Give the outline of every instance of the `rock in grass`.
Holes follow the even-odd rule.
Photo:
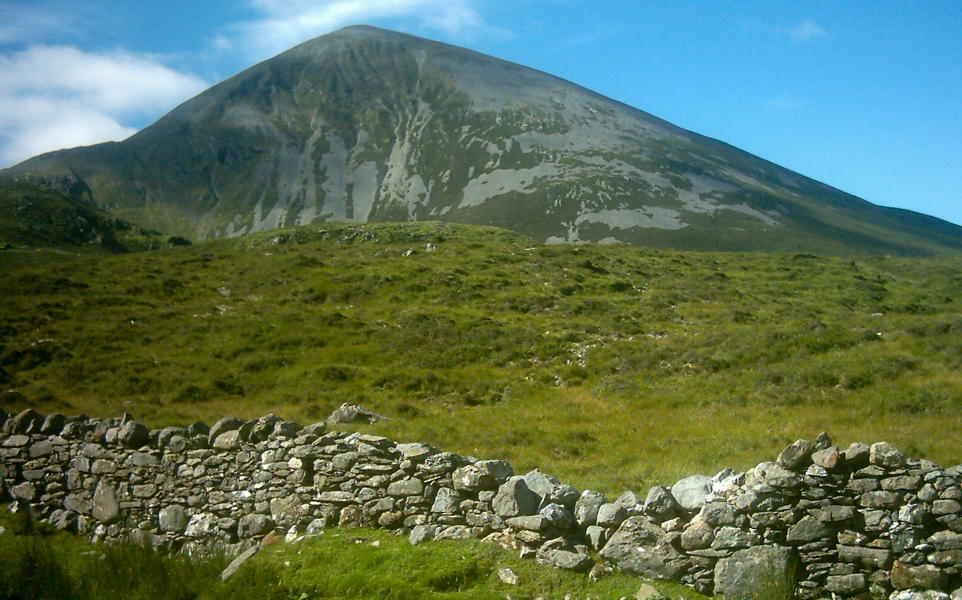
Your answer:
[[[254,547],[250,548],[233,560],[221,574],[221,580],[225,581],[237,572],[241,565],[262,549],[258,546]]]
[[[667,600],[666,596],[653,586],[649,584],[642,584],[634,596],[635,600]]]
[[[517,585],[518,581],[517,575],[509,568],[502,568],[498,570],[498,576],[499,580],[508,585]]]

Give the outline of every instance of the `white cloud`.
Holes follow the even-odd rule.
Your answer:
[[[13,164],[41,152],[126,138],[137,130],[134,126],[158,117],[181,102],[204,90],[209,85],[197,77],[170,69],[151,57],[139,56],[121,51],[90,53],[68,46],[34,46],[22,52],[0,57],[0,166]]]
[[[827,35],[827,33],[823,28],[813,21],[807,20],[789,31],[789,34],[792,39],[798,41],[809,41],[813,39],[823,37]]]
[[[304,41],[345,26],[366,23],[381,19],[414,19],[422,28],[435,30],[452,35],[485,28],[482,18],[468,0],[252,0],[252,6],[263,15],[261,19],[239,25],[238,29],[245,40],[241,47],[247,48],[248,53],[257,58],[265,58],[276,54]]]

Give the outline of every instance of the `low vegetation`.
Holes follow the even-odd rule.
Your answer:
[[[362,529],[332,530],[297,543],[272,545],[245,563],[226,583],[219,578],[228,560],[220,554],[199,557],[155,552],[145,545],[91,545],[63,533],[54,533],[25,517],[25,513],[2,514],[0,524],[7,530],[0,534],[0,598],[23,600],[207,600],[422,599],[426,600],[487,599],[577,598],[614,599],[635,594],[639,580],[619,573],[592,584],[585,575],[561,571],[520,558],[494,544],[480,544],[475,541],[440,541],[413,547],[406,540],[383,531]],[[672,599],[691,600],[705,598],[692,590],[673,584],[658,584]],[[518,581],[514,585],[503,582],[497,572],[508,568]]]
[[[99,256],[12,250],[0,252],[0,382],[2,409],[11,412],[30,406],[45,412],[107,416],[127,412],[155,427],[213,420],[228,414],[251,418],[270,412],[305,423],[323,419],[342,402],[357,402],[392,419],[363,428],[402,441],[421,441],[464,454],[507,459],[520,471],[538,466],[574,484],[615,494],[731,466],[742,469],[773,457],[787,442],[828,430],[839,442],[888,440],[909,454],[948,464],[958,463],[962,389],[961,258],[833,258],[804,254],[670,252],[623,246],[541,246],[503,230],[427,223],[362,226],[327,224],[140,254]]]

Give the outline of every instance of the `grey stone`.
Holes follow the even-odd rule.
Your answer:
[[[871,450],[869,446],[862,443],[856,442],[852,444],[842,452],[842,458],[847,467],[855,469],[860,468],[868,464],[870,458]]]
[[[839,544],[837,548],[839,562],[859,564],[863,566],[874,570],[881,569],[887,569],[891,566],[893,554],[891,550],[885,549],[843,545]]]
[[[812,516],[807,515],[789,528],[786,538],[789,544],[796,545],[803,545],[820,539],[827,538],[832,534],[831,528],[823,522]]]
[[[20,500],[28,502],[33,502],[37,496],[37,492],[36,485],[30,481],[12,486],[9,491],[10,496],[17,500]]]
[[[126,448],[131,449],[139,448],[148,444],[150,439],[150,434],[149,430],[145,425],[132,421],[128,421],[118,429],[117,436],[117,442]]]
[[[450,488],[441,488],[437,494],[431,508],[431,512],[437,514],[458,514],[461,499],[459,494],[454,490]]]
[[[240,448],[240,434],[239,430],[229,430],[218,435],[211,445],[214,449],[225,450],[235,450]]]
[[[710,491],[711,483],[711,478],[703,475],[694,475],[679,481],[671,487],[671,494],[679,506],[686,511],[697,511],[706,503],[706,499]]]
[[[419,443],[407,443],[403,444],[398,444],[397,448],[404,460],[412,461],[417,463],[422,461],[427,457],[437,453],[437,449],[427,444]]]
[[[492,508],[499,517],[506,518],[536,514],[540,501],[540,497],[529,489],[523,477],[514,476],[510,478],[500,486],[497,494],[492,500]]]
[[[622,492],[614,502],[629,511],[636,510],[637,505],[641,504],[641,500],[639,498],[634,492],[629,490]]]
[[[598,511],[596,522],[598,526],[609,528],[614,528],[619,526],[628,516],[627,510],[622,506],[616,503],[609,503],[601,506]]]
[[[829,471],[835,470],[842,463],[843,459],[842,455],[838,447],[834,446],[833,446],[814,452],[811,456],[812,463]]]
[[[600,506],[606,503],[605,495],[599,492],[588,490],[584,490],[575,505],[574,514],[577,525],[583,529],[595,524]]]
[[[423,524],[414,527],[409,535],[409,543],[412,545],[418,545],[426,541],[434,540],[438,532],[438,526],[433,524]]]
[[[736,521],[736,515],[733,507],[726,502],[710,502],[705,504],[694,519],[700,520],[714,527],[729,525],[734,525]]]
[[[586,528],[585,534],[591,547],[597,551],[601,550],[607,543],[610,537],[608,530],[604,528],[595,525],[591,525]]]
[[[871,446],[869,460],[870,464],[886,469],[899,469],[906,466],[906,459],[904,455],[893,446],[886,442],[877,442]]]
[[[642,584],[634,596],[634,600],[668,600],[666,596],[656,588],[649,584]]]
[[[668,544],[661,542],[666,534],[662,529],[644,517],[629,517],[613,535],[601,552],[601,556],[609,560],[622,569],[655,580],[675,580],[689,568],[689,561]]]
[[[115,489],[105,480],[100,480],[97,484],[91,503],[91,516],[98,521],[105,524],[110,524],[120,519],[120,508]]]
[[[269,504],[271,517],[278,527],[285,529],[299,524],[302,519],[309,513],[310,506],[302,502],[299,496],[295,494],[271,499]]]
[[[705,549],[710,547],[715,537],[715,532],[713,527],[709,524],[700,520],[693,520],[688,527],[682,534],[680,539],[681,547],[686,551]]]
[[[423,493],[424,488],[424,484],[420,479],[412,478],[404,480],[392,482],[388,487],[387,491],[388,495],[398,497],[417,496]]]
[[[539,549],[535,557],[539,563],[546,564],[558,568],[572,571],[580,573],[585,573],[589,571],[593,565],[593,561],[587,554],[568,551],[560,549]]]
[[[544,473],[536,469],[524,475],[524,480],[529,490],[536,494],[543,499],[550,497],[555,488],[561,485],[560,481],[556,478],[550,475]]]
[[[205,538],[211,536],[219,531],[218,518],[216,515],[208,513],[198,513],[191,517],[184,532],[187,537],[198,538]]]
[[[345,424],[358,423],[369,424],[381,420],[386,420],[387,418],[356,404],[350,403],[344,403],[331,414],[327,420],[331,424]]]
[[[505,567],[499,569],[497,573],[499,580],[504,583],[508,585],[518,585],[518,580],[517,576],[514,571],[509,568]]]
[[[792,600],[797,579],[797,557],[791,549],[777,546],[759,546],[736,551],[732,556],[720,559],[714,569],[714,594],[728,600],[752,600],[762,598],[769,600]]]
[[[235,574],[242,564],[248,560],[261,550],[260,546],[255,546],[248,549],[235,558],[221,574],[221,580],[225,581]]]
[[[799,439],[788,446],[780,453],[776,461],[778,465],[788,470],[793,471],[805,465],[811,456],[813,449],[813,443],[807,440]]]
[[[240,518],[238,522],[237,532],[239,539],[246,539],[263,536],[269,533],[275,529],[275,524],[273,520],[266,515],[255,513],[251,513]]]
[[[856,573],[847,575],[831,575],[826,578],[825,589],[830,592],[845,595],[854,595],[868,588],[868,583],[865,573]]]
[[[45,435],[58,435],[62,432],[67,420],[65,415],[58,413],[52,413],[46,417],[39,431],[40,434]]]
[[[565,506],[555,503],[551,503],[543,507],[539,512],[548,522],[552,526],[559,530],[566,531],[572,529],[575,525],[575,520],[573,514]]]
[[[218,436],[229,431],[238,430],[243,423],[244,422],[236,417],[230,416],[219,420],[211,427],[207,433],[208,437],[208,444],[212,447]]]
[[[455,490],[469,492],[476,492],[496,488],[498,485],[490,472],[486,469],[474,464],[464,466],[455,470],[452,476],[453,485]]]
[[[486,489],[494,489],[501,485],[514,475],[513,469],[508,462],[501,460],[485,460],[476,462],[476,466],[488,472],[494,480],[494,485]]]
[[[183,533],[186,528],[188,521],[187,515],[183,506],[174,504],[175,505],[169,505],[161,509],[158,514],[158,526],[161,531],[167,533]]]
[[[7,419],[4,429],[9,435],[27,435],[40,433],[45,420],[44,416],[32,409],[27,409]]]
[[[939,569],[932,565],[912,565],[896,560],[891,569],[891,583],[895,590],[920,589],[940,589],[944,587],[946,578],[945,574]]]

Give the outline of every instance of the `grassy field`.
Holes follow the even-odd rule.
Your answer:
[[[342,402],[357,402],[392,419],[363,429],[404,441],[423,441],[458,453],[510,460],[518,472],[537,466],[575,485],[615,494],[731,466],[743,469],[774,457],[787,442],[826,430],[839,442],[888,440],[910,454],[949,465],[962,456],[962,370],[962,258],[833,258],[802,254],[679,253],[624,246],[542,246],[500,229],[430,224],[307,227],[146,253],[111,256],[13,250],[0,251],[0,391],[0,407],[9,413],[30,406],[45,412],[107,416],[128,412],[153,427],[213,420],[228,414],[251,418],[270,412],[305,423],[323,419]]]
[[[182,554],[161,554],[141,545],[91,546],[69,534],[52,532],[26,520],[23,513],[14,514],[0,513],[0,526],[6,529],[0,536],[0,598],[23,600],[306,600],[328,599],[349,600],[386,599],[461,600],[560,598],[607,600],[633,596],[641,581],[618,573],[592,583],[586,575],[566,572],[525,560],[495,544],[480,544],[475,541],[439,541],[412,547],[405,538],[370,529],[332,530],[297,543],[272,545],[246,562],[233,577],[222,583],[219,576],[229,559],[219,555],[192,558]],[[668,582],[656,585],[675,600],[695,600],[705,598],[691,590]],[[500,569],[511,569],[518,583],[507,585],[497,576]]]

